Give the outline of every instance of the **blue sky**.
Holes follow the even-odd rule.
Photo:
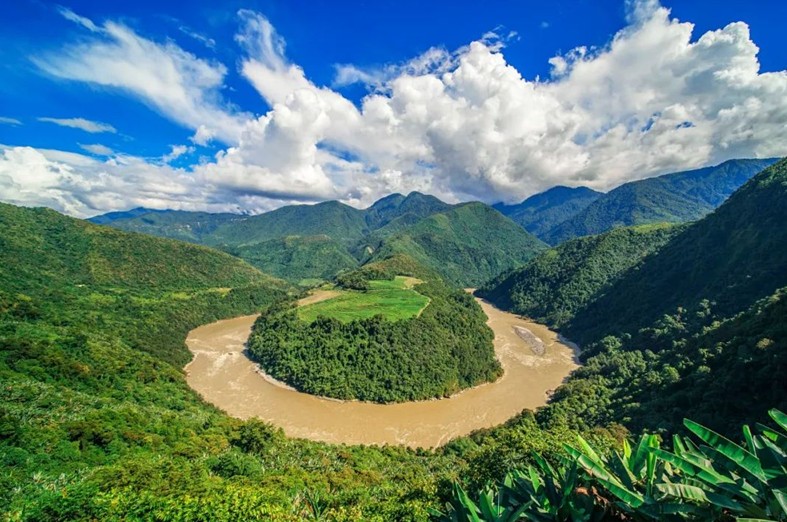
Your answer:
[[[718,162],[731,157],[784,155],[787,88],[785,47],[779,21],[787,18],[787,3],[674,1],[660,5],[652,1],[358,2],[190,2],[186,9],[181,2],[48,2],[21,0],[6,7],[0,26],[3,80],[0,89],[0,199],[20,204],[50,206],[78,216],[135,206],[259,212],[285,204],[337,198],[360,207],[391,191],[423,190],[450,200],[514,201],[557,184],[586,185],[605,190],[632,179]]]

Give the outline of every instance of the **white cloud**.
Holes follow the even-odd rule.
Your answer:
[[[335,197],[366,203],[395,186],[421,188],[450,200],[472,199],[516,201],[556,184],[585,185],[604,190],[633,179],[724,161],[733,157],[772,156],[787,153],[787,72],[760,74],[756,48],[744,23],[734,23],[691,40],[694,25],[672,19],[668,11],[652,1],[630,3],[627,26],[602,48],[579,47],[552,59],[553,76],[545,81],[527,81],[504,58],[504,42],[494,32],[452,53],[436,48],[409,63],[367,70],[350,65],[337,66],[336,86],[362,81],[375,89],[357,107],[334,91],[311,83],[302,69],[286,60],[284,43],[264,16],[243,11],[244,25],[238,38],[249,56],[242,62],[242,72],[274,109],[254,123],[255,132],[246,132],[239,145],[219,156],[218,165],[233,163],[225,176],[237,191],[259,190],[260,184],[291,174],[315,189],[303,194],[310,197]],[[286,127],[288,140],[282,140],[282,129]]]
[[[6,117],[0,117],[0,124],[15,125],[20,125],[23,123],[19,120],[14,118]]]
[[[163,162],[168,163],[175,160],[185,154],[194,152],[195,148],[191,146],[181,145],[172,145],[170,152],[166,154],[161,158]]]
[[[63,118],[39,117],[37,121],[52,123],[61,126],[79,129],[89,133],[102,133],[106,132],[113,133],[117,132],[113,126],[105,123],[93,121],[82,118]]]
[[[284,41],[265,17],[249,11],[240,11],[241,28],[236,38],[244,53],[239,69],[272,109],[256,119],[227,110],[218,97],[226,71],[219,64],[209,63],[169,44],[156,44],[117,24],[104,23],[105,35],[78,47],[70,47],[41,66],[53,74],[126,89],[195,131],[192,141],[200,145],[215,137],[233,145],[188,171],[124,156],[102,162],[80,155],[22,148],[5,150],[0,167],[0,197],[50,204],[78,215],[141,205],[162,208],[263,211],[290,202],[337,198],[355,205],[365,205],[390,192],[424,191],[451,201],[471,199],[515,201],[555,185],[585,185],[604,190],[633,179],[715,163],[734,157],[767,157],[787,154],[787,72],[760,73],[756,46],[743,22],[694,36],[692,24],[672,19],[668,11],[652,1],[630,3],[627,26],[604,47],[579,47],[553,59],[550,79],[529,81],[504,59],[504,41],[492,33],[453,52],[435,47],[406,63],[367,69],[348,65],[337,68],[336,86],[361,81],[373,88],[357,106],[333,89],[313,84],[302,68],[286,60]],[[29,183],[20,175],[29,165],[39,181]],[[186,146],[182,144],[156,162],[166,162]]]
[[[101,156],[110,156],[114,154],[114,151],[110,148],[104,145],[100,144],[78,144],[82,149],[93,154]]]
[[[215,137],[226,143],[236,143],[247,115],[235,111],[222,100],[220,93],[227,70],[224,65],[196,57],[170,42],[158,43],[141,36],[122,24],[109,21],[101,25],[101,30],[80,43],[68,45],[55,52],[33,58],[34,62],[45,72],[55,77],[86,82],[108,88],[119,89],[131,94],[174,121],[193,129],[204,127],[203,136]]]
[[[100,30],[91,20],[85,17],[81,16],[77,14],[73,11],[67,8],[62,6],[58,6],[57,9],[60,14],[66,19],[75,23],[87,29],[92,32],[99,32]]]

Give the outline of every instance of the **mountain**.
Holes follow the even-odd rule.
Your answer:
[[[624,184],[599,197],[583,210],[543,234],[542,238],[548,243],[554,245],[572,238],[601,233],[616,227],[661,222],[672,222],[677,223],[697,220],[710,212],[755,174],[774,163],[778,159],[742,159],[728,161],[716,166],[665,175]]]
[[[263,271],[296,283],[309,283],[330,278],[342,270],[357,267],[361,261],[378,260],[393,254],[407,254],[456,283],[477,284],[506,270],[523,263],[545,245],[490,207],[478,202],[456,206],[441,201],[433,196],[413,192],[408,195],[394,194],[381,199],[364,211],[333,201],[312,205],[288,206],[256,216],[167,211],[143,212],[137,209],[126,215],[115,214],[93,218],[113,227],[186,240],[220,248],[247,261]]]
[[[479,284],[502,272],[523,264],[546,247],[541,241],[489,206],[475,202],[458,205],[446,211],[429,216],[408,227],[382,239],[380,243],[367,245],[368,250],[372,252],[372,260],[383,259],[395,254],[404,254],[439,273],[448,281],[464,286],[471,286]]]
[[[739,312],[759,299],[765,298],[782,286],[787,285],[787,160],[782,160],[758,174],[737,191],[714,212],[685,229],[634,271],[627,274],[610,287],[605,294],[578,312],[568,326],[570,332],[585,339],[605,334],[630,331],[681,307],[688,308],[696,307],[704,300],[711,302],[715,311],[725,316]]]
[[[502,275],[478,290],[476,294],[492,302],[499,307],[558,328],[563,326],[580,309],[625,273],[649,255],[657,251],[681,230],[681,226],[664,224],[620,228],[600,235],[574,239],[541,253],[524,266]]]
[[[243,219],[225,223],[215,229],[204,241],[208,244],[241,246],[291,236],[317,236],[322,235],[345,242],[351,242],[359,239],[368,233],[364,212],[337,201],[329,201],[312,205],[299,205],[287,206],[262,214],[247,217]]]
[[[529,232],[543,240],[549,230],[574,216],[600,197],[603,194],[586,187],[579,187],[573,188],[561,186],[556,186],[544,192],[531,196],[519,204],[507,205],[500,203],[493,205],[494,208],[522,226]]]
[[[228,248],[227,251],[237,256],[266,273],[296,283],[308,286],[323,280],[328,280],[341,271],[358,267],[359,263],[341,242],[324,235],[319,236],[289,236],[241,246]]]
[[[376,230],[387,226],[389,230],[414,223],[427,216],[450,209],[452,206],[431,195],[427,195],[412,191],[407,197],[400,194],[393,194],[379,200],[365,210],[365,220],[370,230]],[[395,221],[398,225],[391,225]]]
[[[753,177],[712,213],[694,223],[661,229],[665,235],[650,243],[660,227],[645,227],[647,242],[641,228],[615,230],[602,235],[568,241],[481,292],[519,312],[541,318],[581,345],[584,365],[569,378],[537,416],[544,426],[568,426],[579,428],[620,424],[633,431],[647,430],[673,432],[681,430],[683,417],[691,417],[730,437],[741,423],[763,422],[770,407],[787,408],[787,383],[777,377],[787,371],[787,334],[783,317],[787,298],[787,174],[787,160],[782,160]]]
[[[87,221],[97,224],[108,225],[125,231],[141,233],[196,243],[202,243],[221,225],[228,222],[244,220],[245,216],[229,213],[215,213],[137,208],[126,212],[113,212],[91,218]]]

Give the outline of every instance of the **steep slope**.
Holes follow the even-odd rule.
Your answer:
[[[323,236],[290,236],[237,247],[228,247],[228,252],[239,257],[264,272],[294,283],[307,284],[329,279],[341,271],[357,267],[359,263],[340,241]]]
[[[663,224],[621,228],[600,235],[574,239],[541,253],[524,266],[502,275],[478,290],[477,295],[489,300],[499,307],[559,328],[605,289],[644,258],[658,250],[681,230],[680,226]]]
[[[201,246],[139,234],[128,233],[67,217],[48,209],[27,209],[0,203],[0,267],[0,291],[7,300],[14,301],[22,295],[38,304],[42,314],[56,305],[63,308],[57,315],[62,322],[82,322],[101,309],[130,314],[129,322],[145,323],[153,308],[163,316],[170,315],[165,309],[181,298],[189,311],[188,317],[208,320],[228,312],[233,313],[253,310],[255,301],[261,304],[284,296],[288,288],[285,283],[264,274],[235,257]],[[139,331],[140,336],[131,345],[173,362],[184,363],[190,356],[181,342],[175,342],[161,331],[165,326],[156,322]],[[76,316],[77,309],[87,313],[87,317]]]
[[[492,206],[497,210],[525,228],[530,233],[543,240],[549,230],[576,215],[601,196],[601,193],[586,187],[571,188],[562,186],[556,186],[544,192],[531,196],[519,204],[507,205],[500,203]]]
[[[432,215],[383,239],[379,245],[368,245],[373,252],[372,260],[384,259],[394,254],[405,254],[440,274],[450,282],[466,286],[477,285],[502,272],[524,263],[546,247],[543,243],[510,220],[490,207],[481,203],[467,203],[455,207],[447,211]]]
[[[681,307],[694,308],[703,300],[711,301],[717,313],[727,315],[739,312],[757,300],[766,297],[787,283],[787,160],[782,160],[756,176],[737,191],[713,213],[684,230],[634,272],[629,273],[613,285],[606,294],[579,312],[569,324],[569,332],[584,339],[594,338],[601,334],[631,331]]]
[[[598,234],[616,227],[659,222],[685,222],[699,219],[717,207],[732,193],[758,172],[774,163],[777,159],[746,159],[727,161],[719,165],[691,171],[675,173],[628,183],[621,186],[600,197],[576,215],[551,229],[542,236],[545,241],[554,245],[575,237]]]

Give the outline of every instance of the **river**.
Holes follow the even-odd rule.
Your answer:
[[[194,358],[185,368],[188,384],[206,400],[233,416],[244,419],[258,417],[282,428],[288,436],[335,443],[360,444],[394,444],[415,447],[435,447],[476,430],[501,424],[524,409],[533,409],[545,404],[549,394],[577,367],[575,347],[544,326],[500,310],[484,300],[476,299],[489,319],[487,323],[494,332],[495,353],[505,372],[497,381],[465,390],[448,398],[395,404],[380,404],[322,398],[293,390],[264,375],[256,364],[245,355],[244,346],[256,316],[245,316],[221,321],[199,327],[189,333],[186,342]],[[306,298],[311,302],[332,297],[323,293]],[[521,335],[524,328],[530,335]]]

